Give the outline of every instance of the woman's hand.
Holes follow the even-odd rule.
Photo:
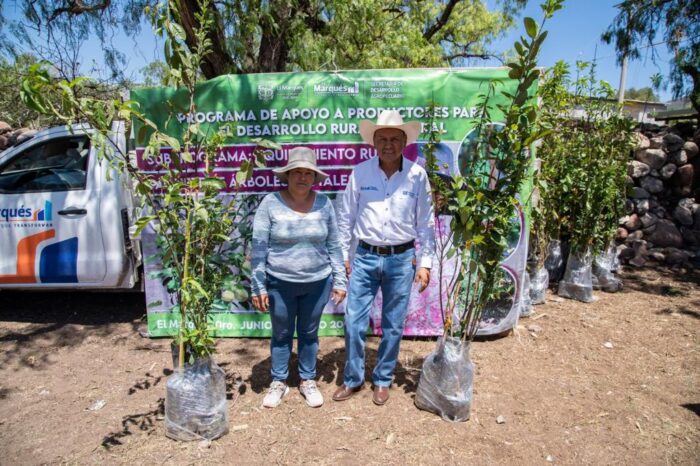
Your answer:
[[[331,300],[332,300],[334,304],[338,305],[345,299],[346,295],[346,291],[341,289],[333,289],[332,291]]]
[[[269,307],[269,299],[268,294],[260,294],[262,295],[252,297],[252,302],[255,309],[261,312],[267,312]]]

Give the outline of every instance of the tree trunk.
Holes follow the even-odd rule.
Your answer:
[[[215,19],[213,26],[207,33],[207,37],[211,43],[211,50],[204,58],[199,67],[207,80],[226,74],[238,72],[236,66],[226,48],[226,41],[221,18],[214,5],[210,4],[208,8],[208,14]],[[186,43],[191,51],[195,50],[198,45],[195,31],[201,26],[195,15],[201,12],[200,6],[198,0],[178,0],[180,15],[177,22],[184,28],[186,35]]]
[[[287,60],[289,53],[288,35],[293,18],[298,9],[291,8],[290,4],[284,0],[271,0],[269,9],[272,19],[261,23],[262,33],[258,57],[257,72],[281,72],[286,71]]]

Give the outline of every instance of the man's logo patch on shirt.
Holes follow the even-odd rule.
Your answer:
[[[413,198],[416,198],[418,194],[410,191],[404,191],[401,193],[405,196],[409,196]]]
[[[361,186],[360,189],[362,191],[379,191],[379,189],[377,187],[373,186]]]

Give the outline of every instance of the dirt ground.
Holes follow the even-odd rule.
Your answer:
[[[700,464],[700,273],[644,270],[624,273],[625,290],[617,294],[598,293],[599,301],[587,305],[551,296],[508,337],[473,343],[472,356],[476,366],[475,393],[470,421],[452,424],[414,407],[413,400],[423,359],[436,346],[433,340],[404,340],[394,386],[387,406],[373,406],[369,388],[345,403],[332,402],[329,397],[339,383],[344,354],[342,338],[322,338],[319,359],[320,386],[327,403],[320,409],[307,408],[296,388],[274,411],[260,408],[271,365],[267,339],[228,339],[219,341],[217,360],[226,371],[229,382],[230,433],[209,445],[199,442],[181,443],[165,438],[163,415],[165,383],[172,366],[168,341],[143,339],[137,331],[144,321],[143,295],[131,294],[0,292],[0,464],[259,464],[315,463],[320,464]],[[371,363],[376,355],[377,339],[370,339],[367,352]],[[101,400],[105,401],[102,409],[88,410]],[[299,381],[295,373],[290,382],[295,388]]]

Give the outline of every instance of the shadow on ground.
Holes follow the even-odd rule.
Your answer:
[[[700,286],[700,271],[693,269],[678,269],[662,268],[644,269],[646,268],[636,269],[627,266],[621,276],[624,285],[623,292],[634,291],[665,296],[685,296],[689,292],[688,288],[693,287]]]
[[[343,370],[345,363],[345,349],[335,349],[321,356],[317,363],[317,381],[327,384],[343,385]],[[271,359],[269,356],[252,366],[251,376],[245,381],[249,384],[252,391],[259,394],[266,390],[271,381]],[[399,360],[394,373],[394,387],[402,388],[405,393],[415,393],[421,372],[412,368],[406,368]],[[287,380],[288,385],[292,387],[299,387],[300,379],[297,369],[298,361],[297,353],[292,353],[289,364],[289,376]],[[368,384],[372,379],[372,371],[376,363],[377,351],[369,346],[366,350],[365,379]],[[417,367],[422,367],[422,360],[416,361]]]
[[[101,445],[108,450],[113,447],[123,444],[122,439],[133,434],[134,429],[144,432],[150,432],[156,428],[156,421],[162,420],[164,416],[164,408],[165,398],[159,398],[154,409],[146,412],[127,415],[122,418],[121,425],[121,430],[107,434],[102,440]]]
[[[157,428],[159,422],[165,420],[165,398],[160,397],[156,402],[152,410],[123,416],[121,422],[121,429],[111,432],[104,436],[101,445],[108,450],[112,448],[123,444],[123,439],[139,431],[149,434]],[[132,395],[140,391],[149,390],[161,384],[165,385],[168,379],[174,372],[170,368],[165,368],[160,375],[147,371],[144,376],[136,380],[128,390],[128,395]],[[238,397],[245,392],[245,387],[240,374],[226,367],[229,363],[220,364],[226,374],[226,396],[229,401],[229,407],[233,405]]]
[[[72,292],[1,291],[0,296],[0,322],[27,324],[18,326],[16,330],[0,330],[0,347],[2,351],[0,358],[0,368],[13,364],[26,367],[41,368],[49,364],[49,355],[59,348],[79,345],[90,335],[103,338],[116,332],[120,324],[128,323],[133,331],[137,330],[146,313],[145,297],[142,293],[128,292],[124,293]]]

